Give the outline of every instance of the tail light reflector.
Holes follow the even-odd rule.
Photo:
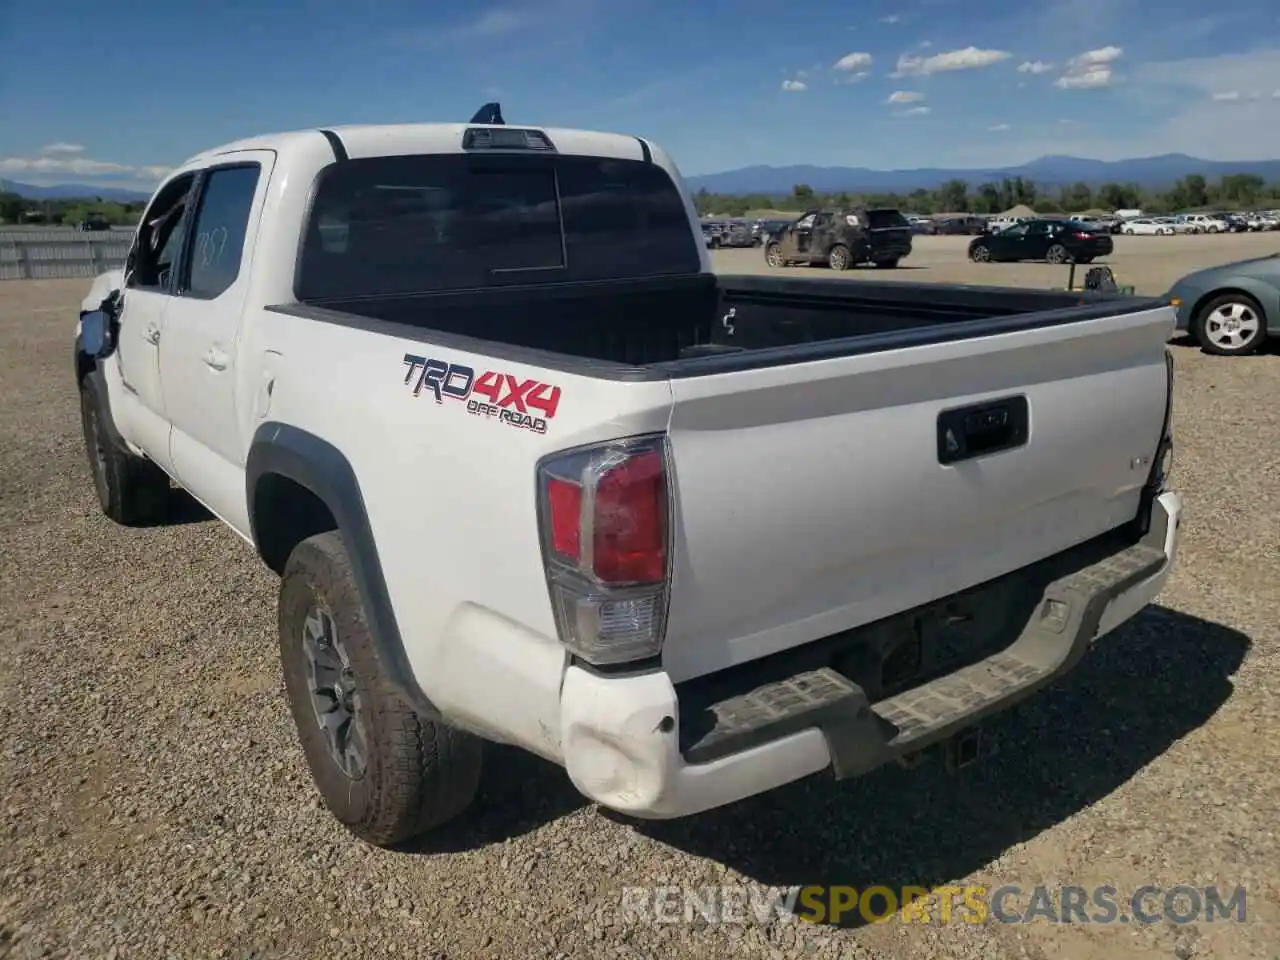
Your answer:
[[[664,638],[669,576],[669,490],[665,436],[658,435],[611,442],[558,455],[541,462],[537,474],[544,563],[559,636],[566,647],[589,662],[601,665],[628,662],[658,655]]]

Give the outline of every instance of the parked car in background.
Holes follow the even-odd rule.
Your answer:
[[[1160,225],[1171,229],[1173,233],[1178,235],[1196,233],[1200,231],[1195,226],[1179,220],[1174,216],[1152,218],[1154,222]]]
[[[714,249],[721,247],[721,240],[725,225],[719,221],[707,221],[705,220],[701,222],[701,229],[704,241],[707,247]]]
[[[937,235],[967,235],[974,236],[984,234],[987,230],[987,222],[984,218],[973,216],[943,218],[937,221],[936,230]]]
[[[1280,335],[1280,253],[1209,268],[1188,274],[1173,285],[1166,297],[1177,311],[1176,329],[1188,332],[1207,353],[1229,356],[1247,355],[1258,350],[1269,336]]]
[[[1202,232],[1213,234],[1228,232],[1230,228],[1230,224],[1216,214],[1205,214],[1188,214],[1184,215],[1187,222],[1192,223],[1200,227]]]
[[[756,222],[758,229],[758,245],[766,244],[772,238],[796,221],[789,219],[761,219]]]
[[[1249,230],[1256,232],[1270,231],[1280,229],[1280,219],[1270,214],[1263,212],[1256,212],[1246,216],[1246,222]]]
[[[1173,226],[1154,218],[1134,218],[1124,222],[1121,233],[1128,236],[1172,236],[1175,232]]]
[[[1231,212],[1216,214],[1228,224],[1228,232],[1235,233],[1243,233],[1249,231],[1248,218],[1246,215]]]
[[[1113,250],[1113,242],[1109,233],[1090,229],[1081,224],[1063,219],[1039,219],[1008,228],[996,234],[987,234],[971,241],[968,251],[969,259],[975,262],[1042,260],[1055,264],[1075,263],[1088,264],[1097,257],[1110,254]]]
[[[910,216],[908,220],[911,231],[913,235],[936,235],[938,231],[937,228],[937,223],[932,217],[920,216]]]
[[[91,232],[108,231],[112,228],[109,220],[101,213],[92,212],[87,214],[85,218],[76,224],[77,231],[86,231]]]
[[[830,208],[809,212],[771,239],[765,248],[766,262],[772,267],[781,267],[795,262],[817,265],[825,264],[834,270],[845,270],[857,264],[870,262],[881,268],[893,268],[912,250],[912,234],[906,218],[895,208]]]

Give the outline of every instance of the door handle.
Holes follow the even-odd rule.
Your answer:
[[[159,327],[153,323],[147,325],[144,336],[146,342],[154,346],[159,345],[161,333]]]
[[[228,364],[228,355],[217,347],[210,347],[203,357],[203,362],[211,369],[215,371],[221,371],[225,370]]]

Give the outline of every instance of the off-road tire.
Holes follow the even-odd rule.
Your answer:
[[[168,513],[171,487],[168,475],[153,463],[132,453],[115,432],[100,384],[92,373],[82,379],[80,385],[80,407],[85,446],[91,477],[100,506],[104,514],[116,523],[127,526],[162,523]]]
[[[780,243],[772,242],[766,246],[765,253],[766,264],[773,268],[780,268],[786,266],[786,262],[782,257]]]
[[[377,847],[395,847],[455,818],[469,806],[478,789],[482,763],[482,742],[477,738],[417,712],[387,679],[387,665],[382,662],[373,641],[342,534],[332,530],[299,542],[287,559],[280,586],[278,612],[279,641],[288,699],[306,761],[326,808],[357,837]],[[366,767],[355,780],[337,764],[320,729],[312,703],[308,661],[303,645],[303,629],[310,611],[318,606],[328,612],[350,662],[366,737]]]
[[[837,244],[830,249],[827,258],[827,264],[830,269],[837,271],[844,271],[852,268],[853,264],[852,254],[846,246],[842,244]]]

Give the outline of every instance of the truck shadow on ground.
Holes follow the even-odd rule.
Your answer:
[[[859,779],[835,783],[828,772],[718,810],[677,821],[639,821],[604,810],[600,814],[657,841],[723,863],[759,883],[772,886],[935,887],[978,870],[1012,846],[1030,839],[1114,791],[1186,734],[1207,722],[1230,696],[1233,676],[1251,645],[1239,631],[1159,606],[1153,606],[1097,644],[1069,676],[986,725],[984,741],[992,755],[951,777],[934,761],[912,770],[888,766]],[[416,840],[405,852],[434,853],[477,849],[528,833],[587,805],[559,767],[514,748],[489,745],[478,801],[457,823]],[[862,925],[851,910],[840,926]]]
[[[1183,736],[1207,722],[1232,694],[1231,679],[1250,647],[1250,639],[1234,629],[1154,605],[1101,641],[1069,676],[988,724],[984,738],[993,755],[951,777],[934,761],[912,770],[889,766],[858,780],[836,783],[825,773],[726,808],[683,820],[639,823],[636,830],[686,852],[716,860],[763,884],[783,887],[812,885],[933,889],[979,870],[1015,844],[1025,842],[1113,792]],[[851,909],[837,925],[853,927],[866,923]]]
[[[174,487],[169,490],[167,507],[164,516],[153,521],[137,523],[139,527],[159,526],[170,527],[206,522],[214,519],[213,514],[186,491],[180,488]]]

